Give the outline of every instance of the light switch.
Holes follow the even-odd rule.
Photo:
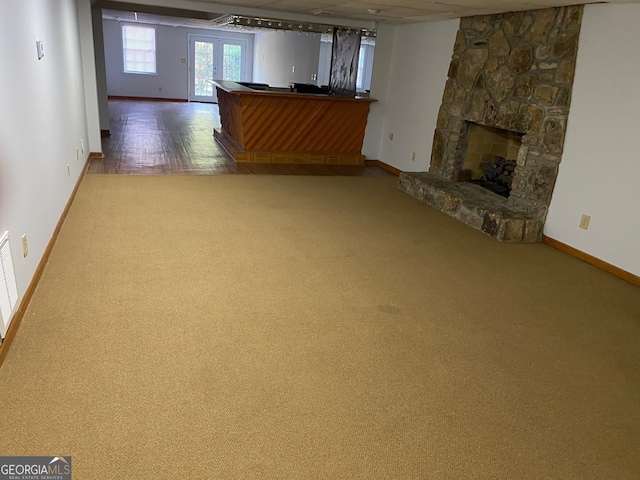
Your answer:
[[[42,59],[44,55],[44,49],[42,41],[38,40],[37,39],[36,43],[38,59]]]

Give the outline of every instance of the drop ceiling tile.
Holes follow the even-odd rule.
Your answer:
[[[506,12],[507,11],[511,11],[514,5],[522,2],[517,2],[506,0],[443,0],[442,2],[438,1],[437,3],[446,6],[450,6],[451,8],[460,7],[465,7],[465,9],[474,9],[479,10],[499,8]]]
[[[230,6],[244,7],[255,8],[262,8],[266,7],[274,1],[272,0],[221,0],[216,2],[216,4]]]
[[[420,10],[426,10],[436,12],[450,12],[463,10],[466,7],[448,5],[440,4],[442,3],[425,2],[421,0],[380,0],[379,3],[391,6],[397,6],[407,8],[414,8]]]
[[[368,14],[370,20],[375,20],[376,17],[384,16],[391,17],[407,17],[415,15],[426,15],[440,13],[437,11],[422,9],[408,8],[397,6],[387,5],[368,2],[348,2],[330,7],[331,10],[339,12],[360,14]],[[371,14],[368,10],[377,10],[380,12],[376,14]]]
[[[267,7],[274,10],[283,11],[290,11],[296,13],[300,13],[313,14],[314,11],[322,10],[322,11],[334,5],[328,1],[306,1],[302,2],[298,0],[280,0],[272,3]]]

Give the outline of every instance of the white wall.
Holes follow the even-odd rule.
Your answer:
[[[372,73],[370,97],[377,101],[371,104],[363,143],[362,154],[369,159],[380,159],[380,150],[383,124],[388,110],[388,98],[390,79],[390,72],[396,27],[392,25],[380,24],[377,30],[376,46]]]
[[[371,97],[378,100],[372,107],[368,122],[363,153],[367,158],[380,160],[403,171],[428,171],[433,135],[458,27],[459,20],[445,21],[399,26],[391,31],[380,27],[376,41],[376,50],[371,88]],[[393,140],[388,139],[392,132]],[[411,159],[415,151],[415,160]]]
[[[80,45],[82,58],[83,76],[83,80],[85,96],[85,107],[88,126],[88,139],[84,142],[90,152],[101,153],[102,147],[100,131],[97,80],[93,37],[92,18],[92,9],[89,1],[85,0],[77,0],[78,19],[80,36],[83,40]]]
[[[320,51],[321,35],[286,31],[279,31],[265,30],[256,32],[254,43],[253,81],[259,83],[265,83],[275,87],[288,87],[290,82],[316,84],[316,80],[312,80],[312,74],[317,75]]]
[[[637,211],[640,204],[640,154],[638,129],[640,125],[640,95],[637,90],[640,67],[637,57],[640,40],[640,4],[603,4],[585,6],[578,51],[577,64],[563,156],[544,232],[548,236],[636,275],[640,275],[640,216]],[[583,213],[592,216],[588,231],[577,228]]]
[[[80,140],[89,138],[85,105],[81,43],[78,21],[76,0],[3,0],[0,4],[0,57],[6,67],[0,75],[0,197],[0,233],[9,230],[20,300],[32,278],[84,165],[84,157],[76,162],[76,148],[80,148]],[[23,258],[20,239],[23,234],[28,234],[29,256]],[[45,56],[39,61],[36,52],[36,40],[44,41]],[[67,176],[67,164],[70,164],[71,176]],[[90,150],[86,147],[84,156],[88,156]],[[94,125],[98,122],[94,117],[90,123]],[[83,28],[83,35],[89,34]]]
[[[103,23],[107,79],[107,90],[109,95],[156,98],[177,99],[188,99],[189,86],[188,67],[188,34],[212,37],[245,39],[248,43],[247,55],[250,60],[253,54],[253,35],[239,32],[231,32],[207,29],[197,29],[156,25],[157,75],[150,75],[128,74],[123,72],[123,63],[121,22],[104,19]],[[249,61],[247,75],[251,78],[252,61]]]
[[[106,72],[106,67],[104,41],[102,18],[102,8],[93,7],[91,12],[92,16],[93,37],[95,62],[96,80],[98,96],[99,116],[99,120],[101,131],[110,132],[110,121],[108,107],[108,98]]]

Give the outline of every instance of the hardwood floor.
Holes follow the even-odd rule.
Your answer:
[[[171,174],[194,175],[238,174],[319,175],[333,175],[382,177],[394,175],[377,166],[280,165],[248,164],[237,164],[213,139],[213,127],[220,128],[218,108],[217,104],[111,99],[109,105],[111,136],[103,138],[103,159],[91,159],[86,174]]]

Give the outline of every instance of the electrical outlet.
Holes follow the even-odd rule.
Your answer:
[[[591,217],[589,215],[583,214],[582,214],[581,219],[579,225],[580,228],[586,230],[589,228],[589,225]]]
[[[67,172],[69,178],[70,176],[70,166],[71,165],[67,164]]]
[[[84,144],[83,139],[80,140],[81,146],[81,153],[84,154]]]
[[[414,161],[415,161],[416,155],[415,151],[414,153],[413,151],[411,160]]]
[[[25,233],[21,238],[22,243],[23,255],[25,257],[27,257],[28,253],[28,249],[27,236]]]

